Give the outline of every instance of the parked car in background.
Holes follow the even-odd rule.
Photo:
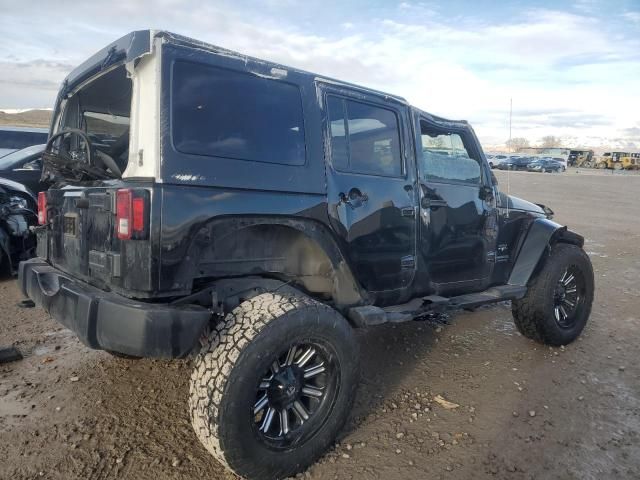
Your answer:
[[[510,156],[501,163],[496,166],[497,169],[504,170],[527,170],[528,164],[532,162],[534,158],[527,156]]]
[[[23,184],[35,193],[46,189],[48,185],[40,180],[42,171],[42,156],[45,146],[43,143],[18,150],[0,158],[0,178],[5,178]]]
[[[486,155],[489,165],[493,170],[493,168],[497,168],[501,163],[503,163],[509,159],[509,156],[508,156],[504,154],[490,154]]]
[[[0,269],[3,273],[7,271],[16,275],[19,262],[34,257],[36,246],[36,236],[29,228],[37,224],[37,201],[34,193],[23,185],[7,179],[0,178]]]
[[[16,127],[2,126],[0,129],[0,157],[29,146],[46,143],[48,135],[48,129],[42,128]]]
[[[563,172],[567,169],[562,163],[554,159],[548,158],[541,158],[533,161],[526,166],[528,171],[545,173],[548,172]]]

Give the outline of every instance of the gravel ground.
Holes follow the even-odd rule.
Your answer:
[[[640,275],[640,176],[569,172],[562,174],[511,173],[497,172],[502,189],[536,202],[546,203],[556,211],[556,219],[585,235],[596,276],[596,294],[591,322],[580,340],[563,348],[548,348],[527,340],[515,332],[508,303],[455,315],[443,326],[431,321],[380,327],[361,333],[363,376],[353,415],[335,447],[305,473],[304,478],[439,479],[565,479],[640,478],[640,324],[638,280]],[[195,478],[221,479],[234,478],[208,455],[191,430],[186,407],[190,361],[126,360],[88,349],[38,309],[19,309],[15,305],[21,299],[15,279],[0,279],[0,345],[17,345],[26,358],[0,367],[0,479],[164,479]],[[436,401],[437,395],[459,406],[446,409]]]

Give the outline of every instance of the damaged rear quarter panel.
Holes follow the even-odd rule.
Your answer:
[[[361,303],[366,296],[353,277],[351,270],[328,226],[326,199],[322,195],[300,194],[214,188],[197,188],[173,185],[162,185],[162,216],[160,282],[159,291],[172,291],[175,295],[191,293],[194,279],[269,274],[289,276],[311,291],[331,296],[338,305],[351,305]]]

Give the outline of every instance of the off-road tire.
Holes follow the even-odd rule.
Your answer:
[[[560,243],[553,246],[550,254],[539,272],[530,283],[525,298],[512,301],[512,312],[515,324],[519,332],[526,337],[547,345],[557,346],[569,344],[579,336],[584,328],[590,315],[594,292],[594,279],[592,266],[589,258],[582,248],[574,245]],[[564,328],[559,325],[554,316],[554,292],[557,283],[563,274],[569,267],[578,268],[584,276],[584,298],[582,308],[576,315],[574,323],[570,328]]]
[[[313,463],[332,443],[348,417],[358,381],[359,362],[358,347],[351,327],[341,315],[331,308],[301,294],[284,292],[280,293],[263,293],[243,302],[221,320],[208,334],[196,359],[190,381],[189,407],[192,424],[198,438],[210,453],[236,474],[246,478],[274,479],[291,476]],[[250,413],[254,405],[256,381],[260,381],[262,367],[268,368],[274,354],[287,345],[309,339],[318,339],[330,346],[333,361],[339,366],[339,377],[329,412],[313,435],[299,444],[285,450],[274,450],[264,443],[256,433]]]

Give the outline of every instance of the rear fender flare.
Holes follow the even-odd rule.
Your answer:
[[[278,274],[278,270],[274,270],[274,264],[286,257],[288,265],[300,263],[299,280],[302,286],[312,278],[305,276],[305,268],[330,263],[330,269],[326,271],[332,286],[324,292],[330,295],[336,307],[341,310],[356,305],[360,305],[368,302],[368,294],[358,283],[345,257],[327,227],[313,220],[287,217],[241,216],[213,219],[199,227],[190,244],[186,261],[182,262],[179,276],[183,279],[200,276],[227,277],[265,275]]]
[[[584,244],[584,238],[563,226],[545,218],[537,218],[531,224],[527,232],[526,237],[520,249],[509,278],[508,283],[511,285],[517,285],[526,286],[531,278],[534,276],[541,265],[550,252],[551,247],[557,243],[567,243],[575,245],[581,248]]]

